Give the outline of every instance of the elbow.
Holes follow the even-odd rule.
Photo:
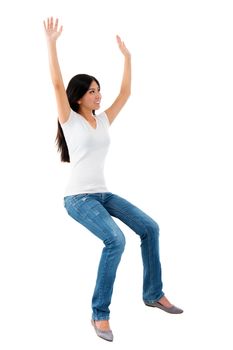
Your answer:
[[[58,90],[62,89],[63,85],[59,80],[53,80],[53,85],[55,90],[60,91]]]
[[[131,95],[131,90],[128,90],[126,94],[125,95],[125,99],[128,100]]]
[[[129,88],[121,92],[121,94],[124,98],[126,100],[130,97],[131,93],[131,89]]]

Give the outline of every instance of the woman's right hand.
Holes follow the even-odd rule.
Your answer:
[[[63,27],[61,25],[59,29],[58,28],[58,19],[55,20],[55,24],[53,18],[53,17],[49,18],[48,17],[47,21],[43,21],[45,30],[45,33],[48,41],[49,40],[50,42],[54,41],[55,42],[61,34],[62,32]]]
[[[50,70],[52,82],[54,86],[55,95],[57,103],[58,114],[58,118],[60,123],[64,123],[68,120],[70,112],[70,107],[63,80],[61,72],[57,54],[56,41],[62,33],[62,26],[58,27],[58,18],[54,22],[53,17],[49,17],[44,23],[44,27],[47,40],[48,52]]]

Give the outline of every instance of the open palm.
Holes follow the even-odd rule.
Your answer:
[[[56,41],[61,34],[62,32],[63,27],[61,25],[59,29],[58,28],[58,19],[55,20],[55,23],[52,16],[51,18],[48,18],[47,21],[44,21],[44,26],[46,35],[48,40]]]
[[[125,44],[121,39],[118,34],[116,37],[118,45],[120,50],[124,56],[130,56],[130,52],[129,51],[125,45]]]

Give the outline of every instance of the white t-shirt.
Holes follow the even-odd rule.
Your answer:
[[[70,177],[65,192],[65,196],[74,195],[82,193],[91,193],[108,192],[105,182],[104,173],[104,168],[105,158],[109,148],[110,140],[108,129],[110,125],[106,113],[103,112],[96,116],[96,130],[88,123],[86,119],[76,112],[71,110],[68,120],[65,123],[61,124],[68,148],[70,157],[71,171]]]

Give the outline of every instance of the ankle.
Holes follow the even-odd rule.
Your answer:
[[[165,295],[157,301],[159,302],[159,303],[166,307],[171,307],[174,305],[170,303],[170,302]]]
[[[103,331],[109,331],[110,329],[109,321],[107,320],[96,320],[94,321],[97,328]]]

